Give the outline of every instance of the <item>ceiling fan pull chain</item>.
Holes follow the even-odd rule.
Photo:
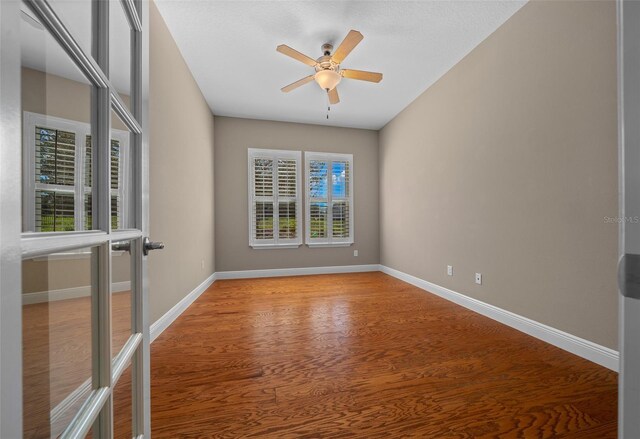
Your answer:
[[[329,117],[330,107],[331,109],[330,104],[330,100],[328,94],[329,90],[327,90],[327,98],[329,102],[329,104],[327,108],[327,110],[326,119],[329,120]]]

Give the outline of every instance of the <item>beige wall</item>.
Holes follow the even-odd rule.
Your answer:
[[[611,1],[530,2],[380,131],[381,239],[381,263],[540,322],[615,349],[617,345],[617,304],[616,281],[617,225],[604,223],[604,216],[617,217],[616,48],[615,2]],[[474,285],[474,272],[483,272],[483,285]],[[454,265],[454,277],[446,276],[446,265]]]
[[[155,5],[150,3],[150,98],[149,102],[150,130],[150,235],[153,239],[164,241],[166,248],[162,251],[154,252],[149,258],[150,300],[150,318],[153,323],[215,271],[214,259],[213,116]]]
[[[91,255],[77,255],[63,258],[53,257],[49,259],[45,258],[38,258],[24,261],[22,267],[23,280],[22,289],[23,294],[38,292],[44,292],[91,286]],[[126,252],[114,256],[112,268],[112,283],[131,282],[130,255]]]
[[[379,260],[378,161],[377,131],[222,117],[215,116],[215,127],[216,249],[216,270],[220,271],[369,264],[377,264]],[[248,242],[248,181],[247,148],[257,148],[348,153],[354,155],[354,229],[355,243],[352,247],[330,248],[309,248],[303,245],[296,249],[256,250],[250,248]],[[359,257],[352,256],[355,249],[359,250]]]
[[[86,123],[91,123],[90,104],[91,106],[90,86],[87,84],[29,68],[23,68],[21,76],[22,101],[23,111],[27,111]],[[111,122],[114,129],[124,130],[128,129],[113,112]],[[125,95],[121,95],[124,102],[128,105],[129,97]]]

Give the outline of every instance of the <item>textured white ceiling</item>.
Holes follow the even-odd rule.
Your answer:
[[[375,129],[382,127],[518,10],[527,1],[248,1],[156,0],[159,9],[214,114],[228,116]],[[281,92],[279,88],[314,72],[312,68],[276,52],[277,45],[286,44],[314,58],[321,56],[321,45],[326,42],[338,45],[350,29],[357,29],[365,37],[340,67],[383,72],[384,80],[378,84],[345,79],[339,84],[340,103],[332,107],[327,121],[327,95],[313,82],[287,94]]]

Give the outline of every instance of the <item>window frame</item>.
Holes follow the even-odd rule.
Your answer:
[[[353,245],[355,241],[354,234],[354,194],[353,190],[354,174],[354,165],[353,154],[337,153],[309,152],[305,151],[305,242],[308,247],[347,247]],[[348,197],[337,197],[349,202],[349,238],[333,238],[333,198],[332,166],[334,161],[348,162],[349,166]],[[327,198],[312,197],[311,197],[310,184],[310,161],[324,161],[328,163],[327,178]],[[311,238],[311,205],[312,201],[327,202],[327,238]]]
[[[248,172],[248,224],[249,246],[254,249],[272,249],[297,248],[303,244],[302,200],[301,181],[302,152],[293,150],[278,150],[270,149],[248,148],[248,156],[247,160]],[[296,238],[279,238],[279,203],[281,198],[278,193],[278,167],[276,162],[280,159],[296,161],[296,174],[295,181],[296,197],[283,197],[288,201],[295,201],[296,205]],[[274,226],[272,239],[256,239],[255,234],[255,223],[253,213],[255,203],[259,201],[269,202],[268,198],[272,198],[273,208],[273,222]],[[255,197],[255,170],[253,163],[256,158],[273,160],[274,164],[273,171],[273,197]]]
[[[27,233],[74,233],[80,231],[85,231],[85,219],[84,196],[92,193],[92,186],[85,186],[86,136],[91,136],[91,124],[28,111],[23,111],[23,120],[23,230]],[[66,189],[56,185],[45,183],[36,183],[35,178],[36,161],[35,134],[36,125],[52,129],[73,132],[75,136],[74,185]],[[74,232],[48,232],[36,231],[35,197],[37,190],[57,191],[63,193],[74,194]],[[128,224],[128,204],[127,200],[130,182],[124,170],[128,169],[130,132],[112,128],[110,138],[116,140],[120,143],[120,158],[118,164],[118,189],[110,189],[112,196],[117,196],[121,200],[120,209],[117,213],[118,227],[122,224]]]

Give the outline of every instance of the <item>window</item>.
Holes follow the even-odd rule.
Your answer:
[[[24,201],[24,230],[35,232],[55,232],[89,230],[93,229],[92,216],[92,148],[89,124],[29,112],[25,112],[24,121],[24,170],[25,174],[23,191]],[[128,183],[123,171],[128,155],[128,133],[120,130],[112,130],[111,149],[111,182],[112,228],[116,228],[125,223],[125,187]]]
[[[333,154],[309,152],[305,154],[306,170],[306,241],[309,246],[333,246],[350,245],[354,243],[353,220],[353,156],[349,154]]]
[[[267,248],[298,247],[302,242],[300,204],[301,206],[300,175],[301,151],[292,151],[248,149],[249,163],[249,245],[254,248]]]

